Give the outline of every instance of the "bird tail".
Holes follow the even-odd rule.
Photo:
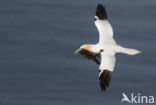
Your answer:
[[[129,48],[125,48],[121,46],[117,46],[116,48],[116,52],[119,53],[121,53],[131,55],[135,55],[141,53],[141,51],[134,49]]]

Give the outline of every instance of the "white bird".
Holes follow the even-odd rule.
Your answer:
[[[101,90],[104,90],[105,92],[107,85],[108,87],[111,80],[112,76],[112,72],[113,72],[116,60],[115,54],[119,53],[131,55],[135,55],[140,53],[140,51],[135,49],[126,48],[121,46],[117,44],[113,37],[113,30],[111,25],[108,20],[107,14],[104,6],[101,5],[103,4],[98,4],[95,15],[95,24],[98,30],[99,34],[99,42],[96,44],[85,44],[81,46],[80,47],[79,49],[75,51],[76,54],[83,50],[85,50],[93,53],[97,53],[101,54],[101,62],[99,68],[99,79]]]

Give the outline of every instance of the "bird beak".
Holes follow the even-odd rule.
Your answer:
[[[78,54],[79,53],[81,49],[80,48],[78,49],[74,52],[74,54]]]

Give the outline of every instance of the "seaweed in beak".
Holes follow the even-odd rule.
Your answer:
[[[100,64],[99,60],[96,58],[99,57],[99,54],[94,54],[87,50],[83,49],[79,49],[75,51],[75,54],[79,54],[78,53],[80,54],[85,58],[92,60],[95,62],[97,63],[95,64]]]

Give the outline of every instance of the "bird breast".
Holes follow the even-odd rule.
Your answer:
[[[99,51],[101,50],[105,50],[103,51],[113,55],[115,54],[115,49],[116,45],[114,44],[95,44],[97,45],[93,46],[92,50],[91,48],[92,52],[97,53],[101,52]]]

